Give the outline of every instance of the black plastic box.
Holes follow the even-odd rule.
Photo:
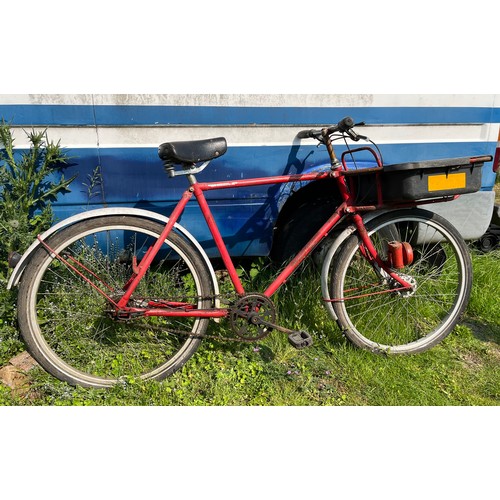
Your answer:
[[[482,167],[485,161],[491,161],[492,157],[484,156],[475,158],[468,157],[422,161],[389,165],[385,165],[378,175],[381,184],[384,203],[412,201],[443,197],[475,192],[481,188],[482,172]],[[377,204],[377,187],[375,174],[363,175],[361,174],[353,184],[353,188],[356,193],[356,204]]]

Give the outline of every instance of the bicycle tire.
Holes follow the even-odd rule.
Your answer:
[[[382,258],[386,258],[387,242],[393,240],[409,242],[413,246],[414,262],[397,271],[413,284],[412,292],[394,291],[385,294],[389,285],[386,277],[381,276],[362,254],[362,242],[357,232],[348,238],[333,261],[333,270],[330,276],[330,288],[334,317],[346,338],[358,347],[377,353],[394,354],[415,354],[429,349],[444,339],[457,324],[469,301],[472,282],[472,264],[466,244],[456,229],[448,222],[437,214],[421,209],[391,211],[373,220],[366,226],[372,241]]]
[[[29,351],[42,367],[53,376],[72,385],[103,388],[131,378],[161,380],[180,369],[195,352],[208,325],[209,319],[191,318],[142,317],[120,322],[109,315],[110,303],[86,281],[41,246],[34,254],[24,271],[20,285],[18,304],[18,318],[20,330]],[[95,274],[100,275],[116,290],[108,293],[118,295],[132,272],[133,255],[139,261],[161,233],[163,226],[157,222],[133,216],[104,216],[77,223],[53,235],[46,243],[59,255],[70,256]],[[162,299],[191,301],[194,308],[206,308],[212,306],[210,297],[214,292],[207,266],[191,243],[173,231],[164,243],[156,259],[132,296],[131,301]],[[178,335],[180,329],[192,335]]]

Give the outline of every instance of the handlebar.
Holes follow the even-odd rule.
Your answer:
[[[298,133],[297,136],[299,139],[308,138],[312,138],[319,139],[328,135],[338,132],[348,135],[351,139],[357,142],[361,139],[366,139],[366,137],[358,134],[351,129],[357,125],[364,125],[363,122],[355,125],[353,119],[350,117],[346,117],[339,121],[337,125],[321,129],[317,129],[303,130]]]

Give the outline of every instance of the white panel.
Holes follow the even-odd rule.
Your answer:
[[[491,107],[500,104],[500,95],[488,94],[93,94],[0,94],[0,104],[45,104],[90,105],[94,102],[97,105],[161,105],[206,106],[306,107],[353,107],[366,106],[371,107],[424,106]]]
[[[51,127],[47,129],[48,138],[54,142],[60,141],[62,146],[66,148],[96,147],[98,137],[100,147],[155,147],[164,142],[205,139],[219,136],[226,137],[229,146],[282,146],[316,144],[313,139],[299,140],[295,137],[302,127],[276,126],[235,126],[217,127],[201,126],[193,127],[171,126],[159,126],[157,127],[97,127],[59,127]],[[358,129],[359,133],[369,136],[377,144],[433,143],[450,142],[498,142],[499,124],[479,125],[432,125],[368,126]],[[25,148],[28,144],[24,128],[13,127],[16,148]]]

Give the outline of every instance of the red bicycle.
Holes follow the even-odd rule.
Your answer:
[[[52,375],[71,384],[93,387],[108,387],[129,376],[160,380],[180,369],[193,354],[206,334],[210,320],[227,319],[235,336],[230,340],[258,341],[274,330],[286,333],[292,346],[303,349],[313,342],[306,331],[293,331],[279,325],[271,297],[320,243],[328,242],[321,270],[322,301],[347,338],[358,346],[379,353],[401,354],[425,351],[443,339],[456,325],[469,300],[472,275],[468,249],[458,232],[444,218],[416,206],[455,198],[460,194],[480,188],[482,164],[492,157],[459,158],[383,166],[379,153],[367,146],[347,150],[338,160],[332,144],[335,139],[368,139],[354,131],[352,118],[345,118],[334,126],[299,132],[298,138],[315,138],[328,149],[331,165],[326,171],[219,182],[197,182],[195,175],[227,150],[225,138],[161,144],[158,152],[170,176],[185,175],[190,184],[169,218],[137,209],[101,209],[67,219],[39,237],[17,265],[9,286],[20,283],[18,306],[19,327],[31,354]],[[302,181],[323,182],[333,179],[343,201],[318,232],[263,291],[246,291],[215,222],[204,193],[215,190]],[[234,289],[232,297],[221,293],[215,271],[202,247],[177,221],[192,197],[197,200]],[[374,167],[362,169],[347,168],[347,159],[362,151],[373,154]],[[336,237],[328,240],[334,229]]]

